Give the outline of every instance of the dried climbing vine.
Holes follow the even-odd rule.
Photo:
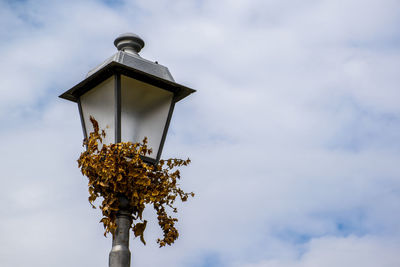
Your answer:
[[[101,221],[105,229],[105,236],[109,233],[114,233],[116,229],[116,217],[122,195],[127,198],[132,212],[132,222],[131,227],[136,237],[140,237],[141,241],[146,245],[143,234],[146,227],[147,221],[143,220],[142,215],[146,205],[152,205],[157,213],[158,222],[163,232],[163,238],[156,241],[160,246],[171,245],[178,238],[179,234],[174,224],[179,220],[167,214],[169,208],[176,214],[177,210],[173,204],[178,197],[185,202],[189,196],[194,196],[194,192],[186,193],[179,187],[177,182],[180,177],[180,173],[177,167],[189,165],[190,160],[173,159],[161,160],[155,166],[142,161],[142,157],[149,155],[152,151],[147,146],[147,138],[140,143],[123,142],[114,144],[100,146],[105,135],[105,130],[100,131],[97,121],[92,117],[90,117],[94,130],[84,142],[88,149],[79,156],[78,163],[82,173],[89,178],[89,201],[94,209],[94,201],[99,197],[104,198],[100,207],[103,217]]]

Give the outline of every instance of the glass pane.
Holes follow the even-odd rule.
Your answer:
[[[128,141],[135,142],[141,142],[145,136],[148,138],[148,144],[151,149],[152,147],[153,153],[149,156],[152,158],[156,158],[169,112],[173,97],[173,93],[145,83],[136,80],[125,76],[121,76],[121,101],[122,105],[121,110],[121,139],[124,143]]]
[[[115,103],[114,98],[114,76],[112,76],[95,87],[80,97],[85,125],[88,136],[89,136],[89,133],[93,131],[93,127],[90,121],[90,116],[92,116],[98,121],[100,129],[104,129],[106,133],[106,138],[102,140],[104,144],[115,143],[114,116],[115,111],[114,107]]]

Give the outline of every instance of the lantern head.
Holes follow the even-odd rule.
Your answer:
[[[157,163],[160,157],[174,108],[176,102],[196,91],[176,83],[167,68],[157,63],[144,59],[138,54],[144,46],[144,42],[138,35],[127,33],[119,36],[114,43],[117,48],[118,52],[87,74],[85,79],[64,93],[60,97],[77,103],[85,139],[93,129],[90,119],[92,115],[98,122],[100,128],[105,130],[106,134],[102,144],[125,142],[140,142],[147,136],[148,146],[154,151],[151,155],[143,159],[149,163]]]

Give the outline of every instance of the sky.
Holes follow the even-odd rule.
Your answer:
[[[145,58],[167,66],[177,82],[197,90],[194,94],[176,104],[162,157],[191,158],[192,164],[182,170],[181,187],[187,191],[194,191],[196,196],[178,207],[180,237],[172,247],[158,248],[155,241],[162,233],[151,208],[143,214],[149,222],[145,234],[147,246],[131,236],[132,266],[221,267],[398,267],[400,246],[400,2],[396,0],[121,0],[56,1],[35,0],[0,0],[0,158],[2,191],[0,197],[0,263],[2,267],[107,266],[112,237],[103,237],[100,210],[91,208],[87,200],[87,178],[81,175],[76,161],[82,151],[82,131],[76,105],[57,96],[84,79],[86,73],[116,52],[113,41],[121,33],[132,32],[141,36],[146,44],[140,54]]]

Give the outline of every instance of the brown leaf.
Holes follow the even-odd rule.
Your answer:
[[[136,223],[133,228],[132,230],[133,230],[135,237],[141,236],[140,237],[140,239],[145,246],[146,244],[146,243],[144,239],[144,231],[146,227],[147,223],[147,222],[145,219],[143,223]]]

